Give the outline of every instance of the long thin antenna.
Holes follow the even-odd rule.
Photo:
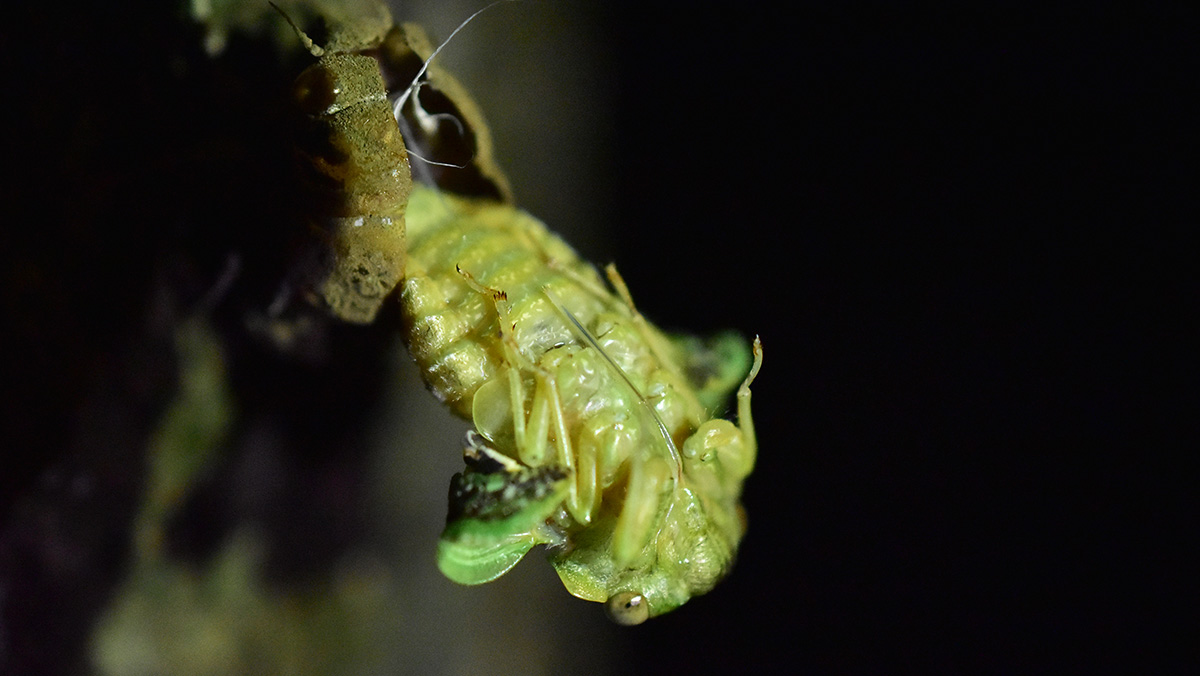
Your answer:
[[[654,408],[633,383],[625,372],[599,344],[598,341],[549,289],[544,287],[542,291],[562,314],[566,317],[586,343],[600,354],[611,368],[621,377],[652,417],[665,441],[672,458],[675,463],[675,472],[678,485],[682,483],[682,464],[680,455],[663,421]]]
[[[278,12],[292,28],[298,36],[307,50],[315,57],[320,57],[325,54],[325,50],[321,47],[315,44],[311,38],[303,31],[302,31],[286,12],[273,2],[268,1],[268,4]]]
[[[477,11],[458,25],[452,33],[438,46],[424,62],[421,68],[415,76],[410,84],[396,101],[394,105],[394,116],[400,117],[401,111],[409,96],[419,84],[420,79],[425,73],[434,59],[440,52],[456,35],[460,31],[476,17],[498,5],[518,0],[497,0]]]

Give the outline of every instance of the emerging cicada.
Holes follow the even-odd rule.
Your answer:
[[[551,560],[569,592],[584,599],[604,602],[615,621],[632,624],[668,611],[713,587],[730,569],[745,526],[739,502],[742,484],[754,465],[757,447],[750,407],[750,385],[761,364],[762,350],[755,340],[752,366],[743,381],[748,354],[726,337],[711,343],[669,338],[639,314],[615,268],[608,267],[609,289],[594,269],[536,219],[508,205],[439,195],[417,186],[410,200],[408,273],[401,289],[407,341],[433,392],[476,426],[466,441],[467,470],[452,481],[450,518],[439,545],[439,566],[450,579],[469,584],[487,582],[506,572],[537,544],[549,545]],[[738,381],[738,425],[714,416],[713,402],[723,399]]]
[[[336,206],[323,212],[331,257],[318,292],[332,312],[349,321],[369,322],[400,278],[405,339],[434,395],[475,424],[465,443],[466,470],[452,479],[448,522],[437,551],[441,571],[464,584],[484,583],[504,574],[536,545],[545,545],[566,589],[581,599],[604,602],[616,621],[630,625],[673,609],[712,588],[730,569],[746,526],[739,495],[757,455],[749,388],[761,365],[762,349],[726,335],[710,341],[666,335],[641,315],[615,268],[609,266],[606,280],[539,221],[508,203],[508,184],[491,163],[487,133],[477,109],[451,77],[433,74],[428,97],[459,116],[457,138],[469,140],[472,156],[464,173],[433,177],[443,189],[475,195],[470,198],[410,183],[407,156],[383,84],[411,93],[427,68],[410,57],[430,58],[432,50],[418,30],[409,26],[388,30],[371,56],[348,52],[326,54],[299,79],[297,99],[312,121],[304,152],[314,192]],[[436,115],[404,94],[395,106],[401,128],[419,131],[423,149],[442,141]],[[715,415],[736,387],[738,424]]]

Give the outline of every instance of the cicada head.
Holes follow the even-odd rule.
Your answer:
[[[551,558],[567,590],[579,597],[604,603],[611,619],[621,624],[634,624],[675,609],[693,597],[709,592],[730,570],[747,523],[740,502],[741,488],[755,461],[757,445],[750,409],[750,385],[761,366],[762,350],[757,338],[753,346],[753,365],[738,391],[739,425],[715,417],[703,423],[684,442],[679,452],[681,471],[672,475],[652,461],[634,462],[625,485],[614,485],[604,499],[600,515],[590,526],[571,536],[570,543]]]
[[[726,421],[714,420],[704,425],[685,443],[682,481],[665,474],[652,495],[631,483],[639,478],[631,474],[630,481],[611,490],[596,521],[570,537],[570,544],[552,553],[552,561],[568,591],[581,598],[605,603],[609,617],[619,624],[636,624],[679,607],[691,598],[708,592],[730,571],[746,524],[738,498],[745,473],[741,473],[743,444],[741,431]],[[721,461],[728,454],[731,463]]]
[[[625,478],[606,491],[599,511],[590,523],[580,524],[566,516],[564,506],[573,476],[555,464],[531,468],[495,449],[481,434],[468,432],[466,445],[467,471],[453,477],[450,494],[451,511],[438,548],[438,565],[448,578],[463,584],[487,583],[508,571],[536,545],[548,544],[551,560],[568,591],[579,598],[605,603],[610,618],[621,624],[634,624],[675,609],[693,597],[710,591],[731,569],[745,524],[738,498],[752,459],[742,429],[722,419],[705,422],[682,446],[682,474],[677,476],[668,462],[651,454],[632,464]]]

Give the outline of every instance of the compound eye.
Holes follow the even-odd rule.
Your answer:
[[[638,625],[649,618],[649,606],[647,600],[641,593],[630,591],[624,591],[613,595],[605,602],[605,609],[610,619],[615,623],[626,626]]]

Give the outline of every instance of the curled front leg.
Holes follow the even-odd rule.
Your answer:
[[[639,558],[655,531],[659,512],[664,505],[664,496],[669,493],[673,483],[674,469],[664,458],[653,456],[640,461],[634,459],[627,484],[625,499],[613,533],[613,545],[614,559],[618,566],[628,566]]]

